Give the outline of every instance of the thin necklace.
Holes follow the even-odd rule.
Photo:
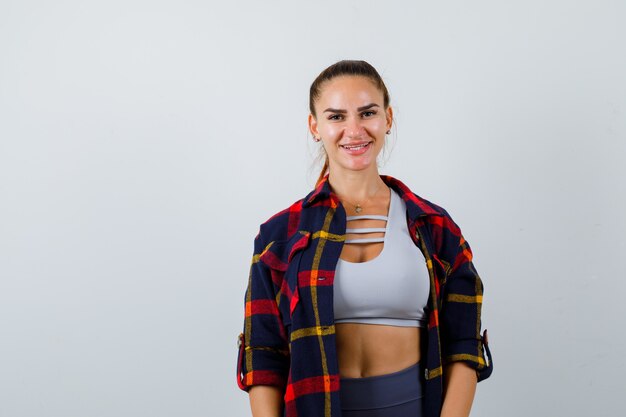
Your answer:
[[[376,195],[381,187],[381,184],[379,184],[375,192],[362,203],[363,204],[359,203],[355,204],[351,202],[344,198],[343,200],[344,200],[354,207],[355,212],[358,214],[363,210],[363,206],[365,206],[369,201],[372,197]]]

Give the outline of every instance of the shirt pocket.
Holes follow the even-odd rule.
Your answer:
[[[446,284],[448,277],[450,269],[450,264],[444,260],[443,260],[436,254],[432,255],[433,262],[433,266],[436,280],[435,279],[436,290],[440,302],[439,303],[440,307],[442,305],[441,303],[445,296]]]
[[[278,275],[274,281],[279,288],[277,295],[277,303],[285,326],[291,325],[291,318],[294,310],[299,303],[298,278],[299,265],[303,250],[308,246],[310,239],[310,233],[306,231],[298,231],[291,237],[283,241],[278,241],[265,253],[261,256],[261,260],[265,262],[273,271],[272,273]]]
[[[450,268],[450,264],[444,260],[440,259],[437,254],[433,254],[434,265],[436,273],[436,276],[439,281],[441,285],[445,285],[448,275]]]
[[[300,300],[300,296],[298,282],[298,278],[300,270],[300,264],[304,250],[308,247],[310,239],[310,233],[301,231],[299,234],[298,238],[293,241],[289,248],[288,257],[288,266],[285,272],[285,281],[287,285],[287,292],[292,295],[289,300],[289,314],[291,318],[294,311]]]

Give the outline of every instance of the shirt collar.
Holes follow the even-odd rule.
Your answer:
[[[424,215],[443,215],[442,209],[426,200],[416,195],[403,183],[399,180],[389,175],[379,175],[385,183],[399,194],[405,202],[410,217],[414,219]],[[316,201],[322,201],[329,198],[334,203],[339,203],[339,199],[332,190],[328,180],[329,174],[326,174],[316,186],[314,190],[309,193],[304,199],[302,206],[307,207],[311,205]]]

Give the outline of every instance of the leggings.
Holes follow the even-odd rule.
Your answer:
[[[422,417],[423,385],[423,370],[418,362],[410,367],[394,373],[364,378],[340,378],[340,397],[343,417]]]

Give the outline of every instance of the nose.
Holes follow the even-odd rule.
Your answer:
[[[349,118],[346,127],[346,135],[351,139],[364,137],[365,131],[360,118],[356,117]]]

